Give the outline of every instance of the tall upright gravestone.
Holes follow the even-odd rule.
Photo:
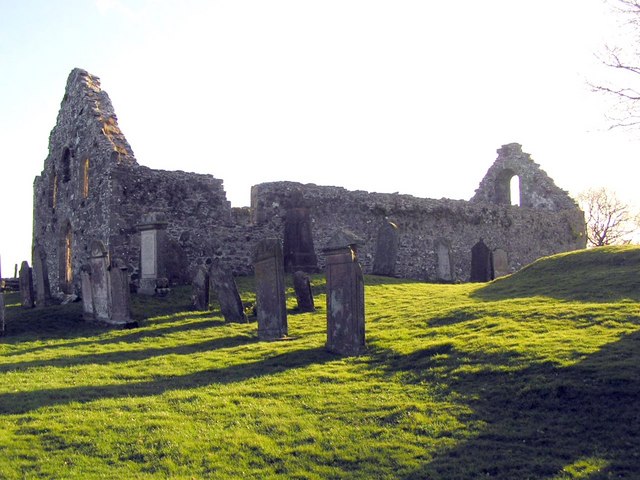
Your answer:
[[[498,248],[493,251],[493,265],[494,277],[498,278],[509,274],[509,268],[508,255],[506,251],[502,249]]]
[[[109,322],[111,315],[110,307],[111,303],[111,293],[109,275],[109,266],[108,253],[102,242],[98,240],[94,240],[91,244],[89,262],[90,267],[91,295],[93,306],[93,311],[94,319],[100,321]]]
[[[84,264],[81,268],[80,272],[81,284],[81,290],[83,309],[83,318],[86,320],[92,320],[95,318],[94,313],[94,304],[92,295],[91,264]]]
[[[34,297],[32,271],[27,261],[23,261],[19,273],[19,285],[21,297],[22,306],[25,308],[34,308]]]
[[[312,290],[309,275],[301,271],[296,271],[293,276],[293,283],[299,312],[314,312],[315,308]]]
[[[197,267],[192,283],[192,303],[195,310],[202,311],[208,310],[210,295],[210,275],[209,268],[208,268],[201,265]]]
[[[311,220],[309,208],[305,204],[302,194],[299,190],[295,190],[292,194],[285,214],[284,223],[284,245],[283,249],[284,259],[284,268],[286,272],[293,273],[298,270],[310,273],[314,273],[318,271],[317,258],[313,241]]]
[[[5,321],[6,315],[4,299],[4,294],[1,290],[0,293],[0,335],[3,335],[5,331]]]
[[[152,295],[156,293],[156,288],[158,279],[167,277],[165,257],[166,229],[168,224],[165,219],[164,215],[160,213],[151,213],[144,216],[138,225],[138,229],[140,232],[140,281],[138,292],[147,295]]]
[[[327,287],[327,340],[326,347],[329,351],[343,355],[357,355],[365,351],[365,324],[364,283],[362,271],[357,259],[357,245],[361,241],[350,232],[342,230],[335,233],[325,248]]]
[[[51,304],[52,303],[46,254],[42,246],[36,245],[33,250],[33,270],[35,278],[36,302],[36,306],[40,308]]]
[[[471,262],[471,269],[470,282],[487,282],[493,280],[494,276],[492,252],[481,238],[472,248],[471,253],[472,257]]]
[[[118,324],[124,324],[131,323],[130,296],[128,269],[124,261],[118,258],[115,258],[110,261],[109,275],[111,294],[111,313],[109,323]]]
[[[398,252],[399,238],[397,225],[392,222],[385,220],[379,229],[378,232],[373,269],[372,273],[376,275],[390,276],[394,276]]]
[[[434,248],[436,255],[437,264],[436,275],[438,281],[445,282],[452,282],[454,278],[453,262],[451,252],[450,242],[444,239],[437,239],[434,244]]]
[[[247,320],[237,287],[231,271],[222,265],[219,259],[215,259],[212,264],[211,269],[211,281],[219,303],[222,315],[224,316],[226,322],[237,322],[246,323]]]
[[[286,305],[284,267],[282,248],[279,238],[266,238],[258,243],[253,258],[256,283],[256,301],[258,325],[258,338],[265,340],[271,340],[286,337],[288,332]]]

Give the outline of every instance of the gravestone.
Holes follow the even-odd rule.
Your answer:
[[[326,347],[329,351],[343,355],[357,355],[365,351],[365,325],[364,284],[362,271],[357,259],[357,244],[361,241],[350,232],[342,230],[335,233],[328,243],[324,250],[326,261],[327,293],[327,340]]]
[[[215,259],[212,263],[210,280],[216,293],[222,314],[227,322],[241,322],[246,324],[247,320],[236,284],[231,272],[221,264],[220,259]]]
[[[284,245],[283,249],[284,259],[284,268],[287,273],[292,273],[299,270],[309,273],[318,273],[317,258],[314,246],[312,234],[312,226],[309,208],[305,206],[304,200],[301,192],[297,190],[292,193],[287,207],[284,220]]]
[[[376,275],[390,276],[394,276],[398,252],[399,241],[398,226],[386,219],[379,229],[378,232],[374,262],[372,273]]]
[[[492,252],[487,246],[481,238],[472,248],[471,253],[472,257],[471,262],[471,269],[470,282],[486,282],[492,280],[494,277]]]
[[[267,238],[260,241],[257,245],[253,257],[253,263],[255,271],[256,291],[256,301],[258,328],[258,337],[263,340],[271,340],[286,337],[288,332],[286,305],[284,267],[282,247],[279,238]]]
[[[93,309],[94,319],[100,321],[109,322],[111,315],[110,307],[111,305],[111,298],[108,253],[102,242],[98,240],[93,240],[91,244],[89,262],[90,267],[91,291],[91,296],[93,303]]]
[[[296,308],[300,312],[314,312],[315,308],[311,284],[309,275],[301,271],[296,271],[293,276],[293,283],[298,307]]]
[[[83,318],[86,320],[94,320],[94,306],[92,294],[91,275],[91,267],[89,264],[85,264],[80,268],[81,288],[83,311]]]
[[[437,270],[436,274],[439,281],[446,282],[452,282],[454,279],[453,263],[452,259],[450,246],[449,242],[443,239],[437,239],[435,243],[435,249],[437,260]]]
[[[493,251],[493,264],[494,278],[502,277],[510,273],[507,252],[504,250],[499,248]]]
[[[36,245],[33,250],[33,269],[35,277],[36,301],[36,306],[41,308],[52,304],[52,297],[51,297],[49,280],[48,269],[45,251],[38,245]]]
[[[111,302],[109,323],[114,324],[125,324],[132,323],[130,305],[130,294],[128,268],[122,259],[114,258],[111,262],[109,270],[109,275],[110,297]]]
[[[139,287],[138,292],[147,295],[153,295],[156,293],[157,281],[162,278],[167,278],[164,255],[165,255],[166,233],[167,223],[163,214],[159,213],[151,213],[143,216],[137,227],[140,232],[140,270]]]
[[[1,290],[0,293],[0,335],[3,335],[5,332],[5,321],[6,315],[4,299],[4,294]]]
[[[207,311],[209,306],[210,286],[210,278],[209,269],[201,265],[197,267],[192,283],[192,303],[195,310],[202,311]]]
[[[29,266],[28,261],[23,261],[20,268],[19,277],[19,286],[21,297],[22,306],[25,308],[34,308],[34,294],[33,287],[32,270]]]

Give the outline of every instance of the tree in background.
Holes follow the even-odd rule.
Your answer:
[[[585,213],[587,240],[587,245],[591,247],[620,244],[629,244],[632,240],[632,236],[638,229],[640,225],[640,216],[633,214],[629,206],[617,198],[616,194],[604,188],[597,188],[584,191],[578,197],[578,202]]]

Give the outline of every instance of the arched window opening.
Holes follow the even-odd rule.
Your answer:
[[[520,189],[520,177],[517,175],[513,175],[510,180],[510,204],[513,206],[520,206],[521,202]]]
[[[69,148],[64,148],[61,163],[63,175],[62,179],[63,183],[70,181],[71,177],[71,170],[70,166],[71,160],[71,154]]]
[[[88,198],[89,194],[89,174],[90,162],[88,158],[84,160],[83,169],[83,186],[82,195],[84,199]]]
[[[503,205],[512,205],[512,186],[512,180],[514,177],[518,178],[516,174],[513,170],[506,168],[497,175],[495,187],[495,203]],[[519,195],[515,197],[519,199]]]
[[[70,221],[66,221],[60,231],[58,256],[59,270],[59,277],[60,289],[66,294],[73,293],[73,232]]]

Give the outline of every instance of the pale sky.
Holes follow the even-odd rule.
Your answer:
[[[591,92],[586,82],[607,79],[609,74],[594,55],[621,33],[615,17],[602,0],[457,0],[453,2],[414,0],[0,0],[0,131],[2,215],[0,245],[3,277],[13,276],[13,265],[31,257],[33,178],[41,173],[69,71],[78,66],[99,77],[118,114],[119,123],[140,164],[153,168],[209,173],[222,180],[232,206],[248,206],[251,185],[268,181],[287,180],[379,192],[399,192],[420,197],[469,199],[504,143],[518,142],[560,186],[574,195],[589,187],[608,186],[629,203],[638,198],[640,132],[609,131],[605,115],[610,102]]]

